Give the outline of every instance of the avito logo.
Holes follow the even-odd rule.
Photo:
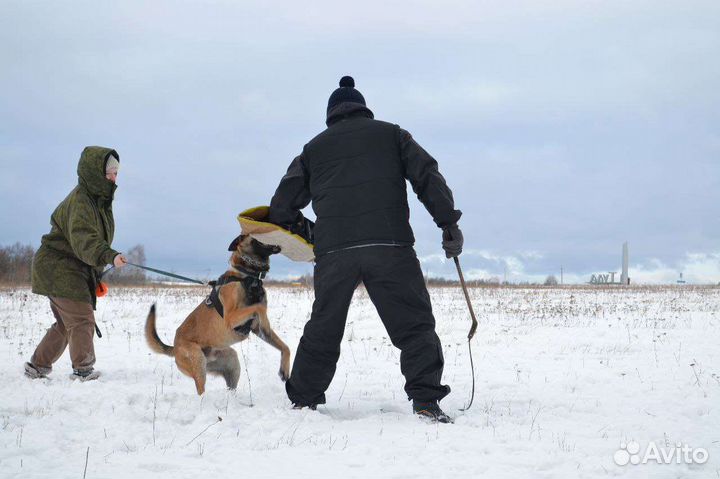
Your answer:
[[[658,447],[653,441],[649,442],[644,452],[641,455],[641,448],[639,443],[635,441],[625,443],[621,443],[620,447],[613,455],[614,462],[619,466],[645,464],[653,462],[657,464],[705,464],[710,456],[705,448],[693,448],[688,445],[679,442],[673,447]]]

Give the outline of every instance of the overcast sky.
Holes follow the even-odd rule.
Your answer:
[[[460,225],[465,235],[465,252],[461,258],[468,277],[505,277],[512,281],[539,280],[564,268],[566,282],[587,282],[592,273],[620,270],[622,242],[629,241],[631,276],[636,282],[673,282],[681,271],[692,282],[720,282],[720,2],[592,1],[516,2],[494,1],[346,2],[4,1],[0,10],[0,246],[18,241],[36,246],[49,228],[49,215],[76,183],[76,163],[84,145],[115,147],[122,158],[115,204],[116,232],[114,247],[121,251],[143,243],[149,265],[190,274],[216,276],[225,270],[228,243],[239,233],[238,211],[268,202],[292,158],[324,127],[327,99],[342,75],[351,74],[377,118],[402,125],[437,159],[463,213]],[[432,275],[453,275],[453,264],[443,260],[439,232],[410,189],[413,226],[423,267]],[[310,266],[274,258],[272,271],[277,278],[312,271]]]

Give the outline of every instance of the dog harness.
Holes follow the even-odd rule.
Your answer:
[[[220,316],[224,318],[224,309],[219,297],[219,292],[222,286],[234,282],[242,282],[244,288],[248,305],[256,304],[265,300],[266,296],[262,280],[265,274],[257,275],[251,275],[244,271],[242,272],[249,275],[243,278],[224,274],[219,277],[218,280],[210,282],[212,289],[205,301],[206,306],[214,308]],[[235,329],[245,334],[249,333],[252,321],[250,321]]]

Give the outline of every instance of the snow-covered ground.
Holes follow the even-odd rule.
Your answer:
[[[165,342],[172,342],[175,328],[205,295],[204,288],[113,289],[99,304],[97,316],[104,338],[96,339],[97,367],[104,374],[98,382],[71,382],[68,353],[58,361],[50,379],[32,381],[22,376],[22,365],[53,320],[46,300],[23,289],[0,291],[0,478],[143,478],[262,477],[330,478],[363,477],[453,478],[720,477],[720,289],[696,287],[605,289],[475,289],[470,292],[481,324],[473,344],[477,385],[475,402],[468,412],[457,411],[469,400],[471,378],[466,336],[470,323],[461,290],[435,287],[431,294],[446,361],[444,378],[454,391],[440,404],[457,419],[454,425],[427,424],[412,415],[404,394],[398,351],[391,345],[367,294],[358,289],[351,308],[338,369],[324,405],[315,412],[291,410],[277,373],[280,354],[255,336],[237,346],[243,370],[238,390],[227,391],[221,378],[210,377],[205,397],[197,397],[192,381],[178,372],[171,358],[150,353],[143,337],[144,318],[151,303],[158,303],[158,331]],[[269,287],[270,318],[275,329],[294,352],[312,304],[312,290]],[[620,446],[636,441],[644,451],[651,441],[668,452],[678,443],[707,450],[709,458],[705,464],[646,464],[618,466],[613,459]]]

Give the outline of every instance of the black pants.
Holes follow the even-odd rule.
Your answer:
[[[435,332],[435,322],[432,312],[430,300],[419,263],[412,247],[384,246],[370,246],[344,250],[317,257],[314,273],[315,298],[311,318],[306,325],[297,350],[290,379],[285,386],[291,402],[305,405],[325,403],[325,392],[334,376],[349,307],[353,293],[360,282],[364,283],[394,346],[400,349],[401,371],[406,380],[405,389],[409,399],[424,401],[440,400],[450,392],[450,387],[440,383],[444,362],[440,340]]]

